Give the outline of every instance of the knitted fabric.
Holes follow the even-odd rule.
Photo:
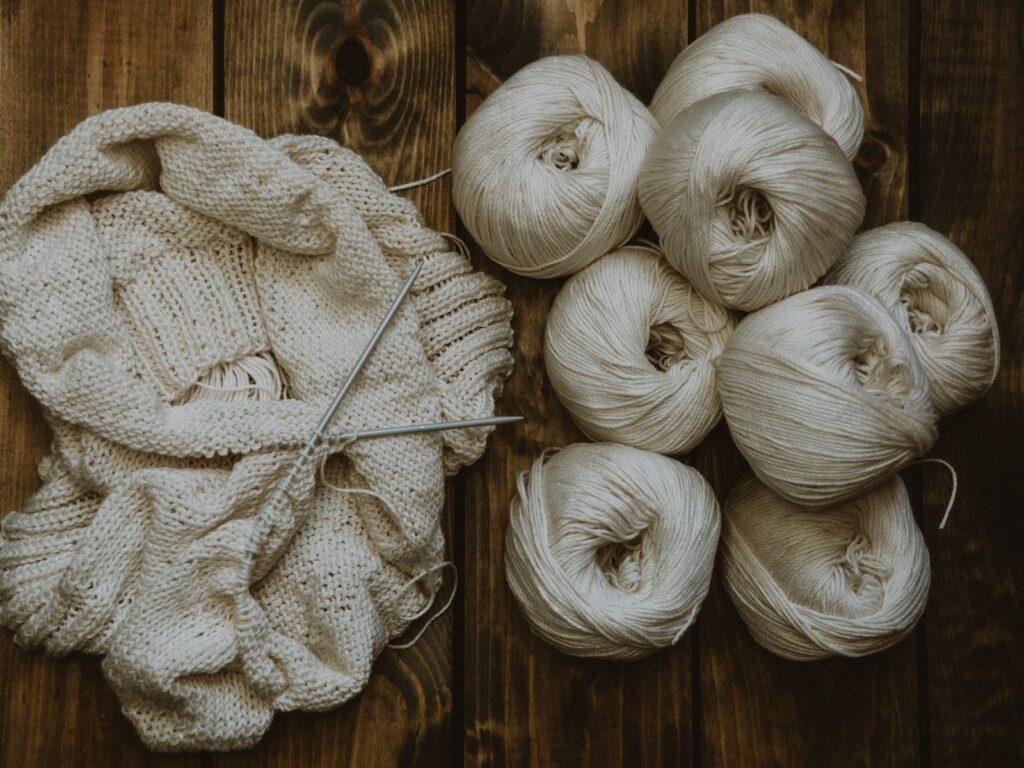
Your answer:
[[[155,749],[233,749],[253,744],[265,732],[276,710],[330,708],[359,693],[381,648],[434,600],[444,548],[440,524],[444,475],[480,457],[486,430],[359,441],[342,446],[325,471],[333,484],[367,491],[341,494],[317,482],[314,466],[302,473],[285,504],[267,503],[289,467],[418,258],[427,259],[421,277],[349,393],[330,431],[489,415],[511,364],[510,308],[497,281],[479,274],[424,224],[413,204],[394,196],[357,155],[324,138],[287,136],[268,141],[210,114],[171,104],[147,104],[100,114],[78,125],[8,192],[0,209],[0,339],[26,387],[41,402],[54,436],[52,453],[40,466],[43,487],[4,520],[0,545],[0,617],[20,644],[59,654],[76,650],[104,654],[103,670],[144,741]],[[198,397],[228,377],[251,375],[255,383],[228,396]]]

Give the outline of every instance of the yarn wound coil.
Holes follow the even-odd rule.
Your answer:
[[[513,272],[534,277],[552,277],[574,273],[630,239],[640,226],[642,216],[637,201],[637,173],[658,125],[647,109],[598,63],[582,55],[545,57],[522,68],[493,92],[468,118],[455,141],[452,166],[454,204],[469,231],[491,259]]]
[[[660,453],[681,453],[694,448],[720,419],[721,407],[716,389],[713,363],[730,336],[734,323],[728,312],[704,300],[656,253],[645,247],[625,247],[606,256],[570,278],[558,294],[548,316],[545,333],[545,364],[552,387],[579,427],[593,440],[609,440]]]
[[[322,137],[285,136],[269,140],[207,113],[174,104],[143,104],[90,117],[57,143],[6,195],[0,209],[0,340],[27,389],[40,402],[53,433],[52,453],[38,467],[44,485],[4,521],[0,538],[0,617],[21,645],[58,654],[80,651],[104,655],[103,671],[144,743],[157,750],[238,749],[258,742],[278,710],[324,710],[349,700],[365,686],[376,654],[431,605],[441,581],[444,474],[480,457],[488,433],[415,435],[324,446],[315,459],[339,452],[324,470],[328,483],[354,491],[340,494],[317,481],[315,461],[296,477],[287,505],[268,502],[360,354],[414,263],[426,261],[416,285],[350,391],[334,426],[342,430],[487,416],[511,366],[511,310],[500,283],[477,272],[427,226],[411,202],[394,196],[359,156]]]
[[[709,302],[750,312],[809,287],[826,272],[848,245],[864,216],[865,199],[854,171],[834,141],[786,100],[762,91],[721,93],[694,104],[666,123],[652,145],[641,170],[639,195],[642,208],[658,233],[667,258]]]
[[[865,492],[929,450],[937,435],[935,413],[924,373],[909,338],[879,302],[862,290],[843,286],[826,286],[805,291],[743,318],[718,359],[717,381],[725,417],[734,441],[759,479],[787,500],[810,508],[823,508]]]
[[[914,222],[895,222],[859,234],[825,278],[826,283],[851,285],[865,290],[877,298],[889,311],[908,335],[927,378],[934,404],[941,415],[949,414],[981,397],[992,384],[998,372],[1000,353],[999,333],[992,301],[978,271],[965,254],[945,237],[924,225]]]
[[[894,645],[913,629],[925,608],[930,582],[929,556],[920,530],[915,522],[905,486],[896,475],[866,493],[820,511],[806,510],[779,496],[749,473],[740,481],[725,504],[722,538],[722,571],[725,588],[756,641],[772,652],[793,660],[813,660],[837,655],[855,657],[877,652]]]
[[[649,109],[661,125],[666,127],[681,112],[707,97],[729,91],[759,89],[784,98],[834,139],[846,157],[851,160],[857,154],[864,132],[863,108],[856,90],[837,66],[806,40],[779,20],[764,14],[744,14],[729,18],[699,37],[676,57],[654,95]]]
[[[574,444],[552,455],[544,454],[518,480],[518,496],[512,500],[506,537],[505,566],[507,581],[534,633],[569,655],[607,659],[638,659],[676,642],[694,620],[708,591],[720,526],[719,506],[709,485],[697,471],[661,455],[613,443]]]

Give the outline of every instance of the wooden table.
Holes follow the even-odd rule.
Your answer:
[[[942,469],[918,468],[906,473],[932,558],[934,582],[926,615],[913,635],[893,649],[863,660],[799,664],[775,658],[753,643],[717,579],[696,625],[675,648],[635,664],[596,663],[566,658],[532,637],[503,582],[502,539],[515,476],[545,447],[581,439],[545,382],[541,343],[544,317],[561,282],[518,279],[477,256],[478,266],[504,279],[516,311],[516,368],[500,410],[527,416],[526,426],[496,434],[485,458],[449,485],[449,540],[463,588],[455,608],[410,651],[384,653],[364,694],[332,713],[280,715],[262,744],[245,754],[159,756],[146,753],[104,682],[96,658],[50,659],[21,652],[4,631],[0,646],[0,764],[7,766],[83,765],[250,766],[754,766],[1007,766],[1024,764],[1024,644],[1022,634],[1024,511],[1024,368],[1024,3],[962,0],[754,0],[516,0],[354,0],[347,2],[176,0],[60,2],[4,0],[0,6],[0,184],[5,189],[78,121],[101,110],[148,100],[171,100],[207,109],[269,136],[285,132],[319,132],[361,152],[385,179],[398,184],[448,167],[456,129],[483,97],[519,67],[547,53],[586,51],[646,101],[678,50],[723,18],[751,9],[772,13],[793,26],[831,57],[862,74],[868,132],[856,165],[869,199],[867,226],[904,218],[921,220],[961,245],[981,270],[995,301],[1003,338],[1003,367],[996,385],[983,401],[943,423],[934,455],[950,459],[960,472],[960,495],[948,529],[936,530],[949,486]],[[49,439],[38,408],[5,363],[0,381],[3,504],[16,509],[37,485],[35,467]],[[724,496],[743,466],[722,424],[690,458]],[[448,180],[409,192],[436,230],[457,230]]]

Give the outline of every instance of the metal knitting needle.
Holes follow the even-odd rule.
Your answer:
[[[368,342],[361,355],[352,368],[347,378],[339,388],[333,401],[325,413],[317,427],[311,441],[315,445],[316,441],[320,438],[334,416],[357,377],[396,313],[411,290],[414,283],[424,265],[424,260],[417,263],[409,277],[378,326],[374,334]]]
[[[346,379],[339,388],[331,404],[325,412],[315,430],[295,460],[282,485],[283,489],[288,489],[293,479],[312,456],[323,435],[368,359],[411,290],[424,264],[423,259],[417,263],[408,279],[394,300],[358,359],[351,369]]]
[[[457,421],[448,421],[368,429],[360,431],[343,433],[336,435],[326,434],[322,437],[329,442],[348,442],[358,440],[413,434],[429,433],[433,432],[487,426],[508,424],[523,421],[524,417],[520,416],[496,416]]]

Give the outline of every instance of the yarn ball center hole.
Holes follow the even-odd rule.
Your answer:
[[[864,340],[860,348],[853,358],[856,379],[864,391],[880,397],[891,404],[900,408],[913,387],[913,377],[908,367],[903,361],[891,359],[886,341],[879,337],[872,337]]]
[[[850,593],[858,597],[876,603],[875,608],[880,607],[885,591],[885,583],[891,575],[891,568],[877,556],[871,552],[870,542],[863,533],[857,533],[837,556],[835,567]]]
[[[907,314],[909,325],[913,333],[919,335],[938,336],[945,332],[950,313],[950,302],[945,285],[940,281],[932,280],[925,269],[918,267],[907,272],[903,279],[899,300]]]
[[[595,562],[606,580],[612,587],[630,593],[638,591],[642,582],[642,568],[644,537],[643,531],[627,540],[615,542],[606,542],[598,547],[595,554]]]
[[[759,240],[771,234],[774,228],[775,218],[774,211],[764,194],[760,191],[751,187],[739,187],[727,191],[717,200],[717,205],[724,211],[733,235],[742,240],[749,241]]]
[[[649,362],[659,371],[666,372],[691,359],[686,347],[686,340],[682,331],[676,326],[670,323],[664,322],[652,325],[650,329],[645,354]]]
[[[575,126],[566,126],[554,133],[543,145],[538,155],[538,159],[544,164],[561,171],[572,171],[578,169],[582,152],[581,142]]]

